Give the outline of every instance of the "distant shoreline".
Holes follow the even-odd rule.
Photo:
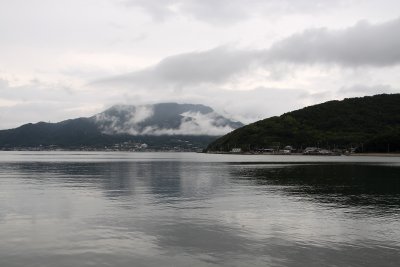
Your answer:
[[[239,155],[259,155],[286,156],[325,156],[329,157],[332,156],[363,156],[368,157],[366,156],[381,157],[385,157],[383,156],[392,157],[400,157],[400,153],[379,153],[375,152],[367,153],[357,153],[334,155],[331,154],[327,155],[322,155],[324,154],[318,155],[308,155],[301,153],[290,153],[286,154],[282,153],[241,153],[221,152],[203,152],[201,153],[212,154],[218,154]]]
[[[381,156],[396,157],[400,157],[400,153],[355,153],[353,154],[348,155],[351,156]]]
[[[388,153],[376,153],[378,152],[364,153],[338,154],[332,155],[334,154],[323,155],[325,154],[317,155],[310,155],[299,153],[286,153],[288,154],[280,153],[251,153],[247,152],[237,153],[218,151],[208,152],[190,151],[180,150],[182,151],[174,150],[138,150],[134,151],[122,150],[90,150],[68,149],[48,150],[16,149],[4,150],[0,149],[0,152],[126,152],[133,153],[138,152],[136,153],[151,152],[163,152],[172,153],[170,152],[179,153],[196,153],[213,154],[236,155],[249,155],[282,156],[322,156],[326,157],[335,156],[358,156],[369,157],[367,156],[376,157],[400,157],[400,153],[396,153],[392,152]]]

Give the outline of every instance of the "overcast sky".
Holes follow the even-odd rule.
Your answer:
[[[207,104],[225,116],[247,123],[327,100],[384,93],[400,93],[400,1],[395,0],[69,0],[0,0],[0,129],[15,127],[28,122],[48,121],[55,122],[65,119],[93,115],[114,104],[145,104],[162,102]]]

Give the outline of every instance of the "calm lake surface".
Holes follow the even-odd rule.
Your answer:
[[[351,157],[216,155],[188,153],[24,152],[0,152],[0,266],[247,266],[400,266],[400,157]]]

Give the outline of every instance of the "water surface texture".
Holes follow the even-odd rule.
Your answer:
[[[187,153],[120,153],[40,152],[0,152],[0,266],[400,266],[400,157],[345,157],[217,155]]]

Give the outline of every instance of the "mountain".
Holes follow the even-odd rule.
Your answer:
[[[206,135],[219,136],[244,125],[242,123],[229,120],[214,112],[212,108],[202,105],[167,103],[160,103],[162,104],[136,106],[120,105],[111,107],[111,108],[91,118],[103,133],[112,134],[149,135]]]
[[[40,122],[35,124],[29,123],[14,129],[0,130],[0,148],[9,149],[35,147],[80,148],[102,148],[107,147],[122,148],[137,148],[137,144],[145,144],[150,149],[184,149],[193,150],[203,148],[217,137],[244,125],[239,122],[232,121],[214,112],[212,108],[202,105],[167,103],[137,106],[123,105],[117,105],[91,117],[66,120],[58,123],[50,123]]]
[[[240,148],[244,151],[255,150],[266,148],[282,148],[289,145],[299,149],[309,146],[331,148],[356,148],[360,152],[400,152],[400,94],[381,94],[383,95],[368,96],[360,98],[350,98],[339,101],[331,101],[286,113],[278,117],[273,117],[258,121],[238,129],[214,141],[207,147],[207,151],[229,151],[233,148]]]

